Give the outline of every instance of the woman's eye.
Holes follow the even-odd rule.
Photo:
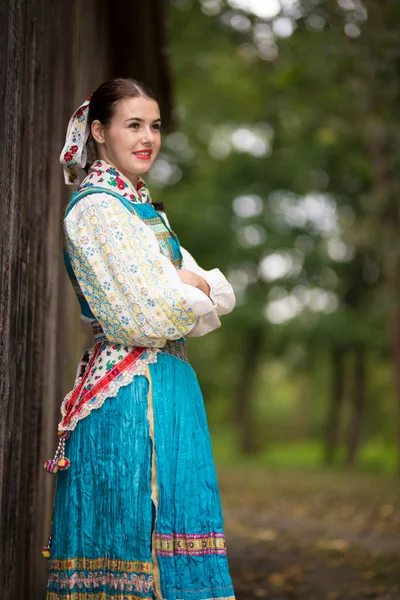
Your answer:
[[[151,127],[156,131],[160,131],[161,129],[161,124],[157,123],[158,124],[155,124]]]
[[[135,123],[131,123],[129,126],[129,128],[138,129],[139,127],[139,123],[133,122]]]

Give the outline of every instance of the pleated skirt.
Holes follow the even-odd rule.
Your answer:
[[[157,363],[148,365],[148,376],[137,375],[129,385],[120,388],[116,397],[106,399],[103,405],[78,423],[66,445],[66,454],[71,462],[70,470],[58,472],[54,506],[47,600],[135,600],[153,598],[168,600],[189,600],[234,599],[234,593],[228,567],[219,492],[203,400],[195,373],[188,363],[168,354],[159,354]]]

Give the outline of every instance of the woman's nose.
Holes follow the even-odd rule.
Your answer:
[[[151,128],[145,128],[143,131],[142,140],[141,138],[142,143],[153,143],[154,139],[154,133]]]

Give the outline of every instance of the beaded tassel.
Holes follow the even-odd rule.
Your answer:
[[[52,536],[50,535],[48,539],[48,541],[46,545],[42,547],[41,553],[44,559],[49,559],[51,554],[51,550]]]
[[[67,470],[70,466],[70,461],[65,455],[65,444],[70,435],[70,431],[62,431],[58,432],[59,442],[53,459],[46,461],[44,465],[44,468],[47,472],[55,474],[60,470]],[[52,534],[50,534],[46,545],[42,547],[41,553],[44,558],[49,559],[51,554]],[[52,531],[53,517],[52,515],[51,526]]]
[[[66,440],[70,438],[70,431],[62,431],[58,433],[60,439],[53,459],[47,460],[44,465],[44,469],[49,473],[55,474],[60,470],[65,470],[69,469],[70,465],[70,461],[65,455],[65,444]]]
[[[54,505],[53,508],[51,522],[50,529],[51,533],[50,534],[46,545],[42,547],[41,553],[44,559],[49,559],[51,555],[52,535],[53,524],[54,516]]]

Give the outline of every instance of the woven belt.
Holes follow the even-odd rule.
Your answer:
[[[184,338],[176,340],[168,340],[163,348],[159,349],[161,353],[169,354],[187,362],[188,360],[185,342]],[[107,342],[111,344],[105,334],[101,326],[98,322],[93,322],[92,325],[94,340],[96,344],[99,342]]]

